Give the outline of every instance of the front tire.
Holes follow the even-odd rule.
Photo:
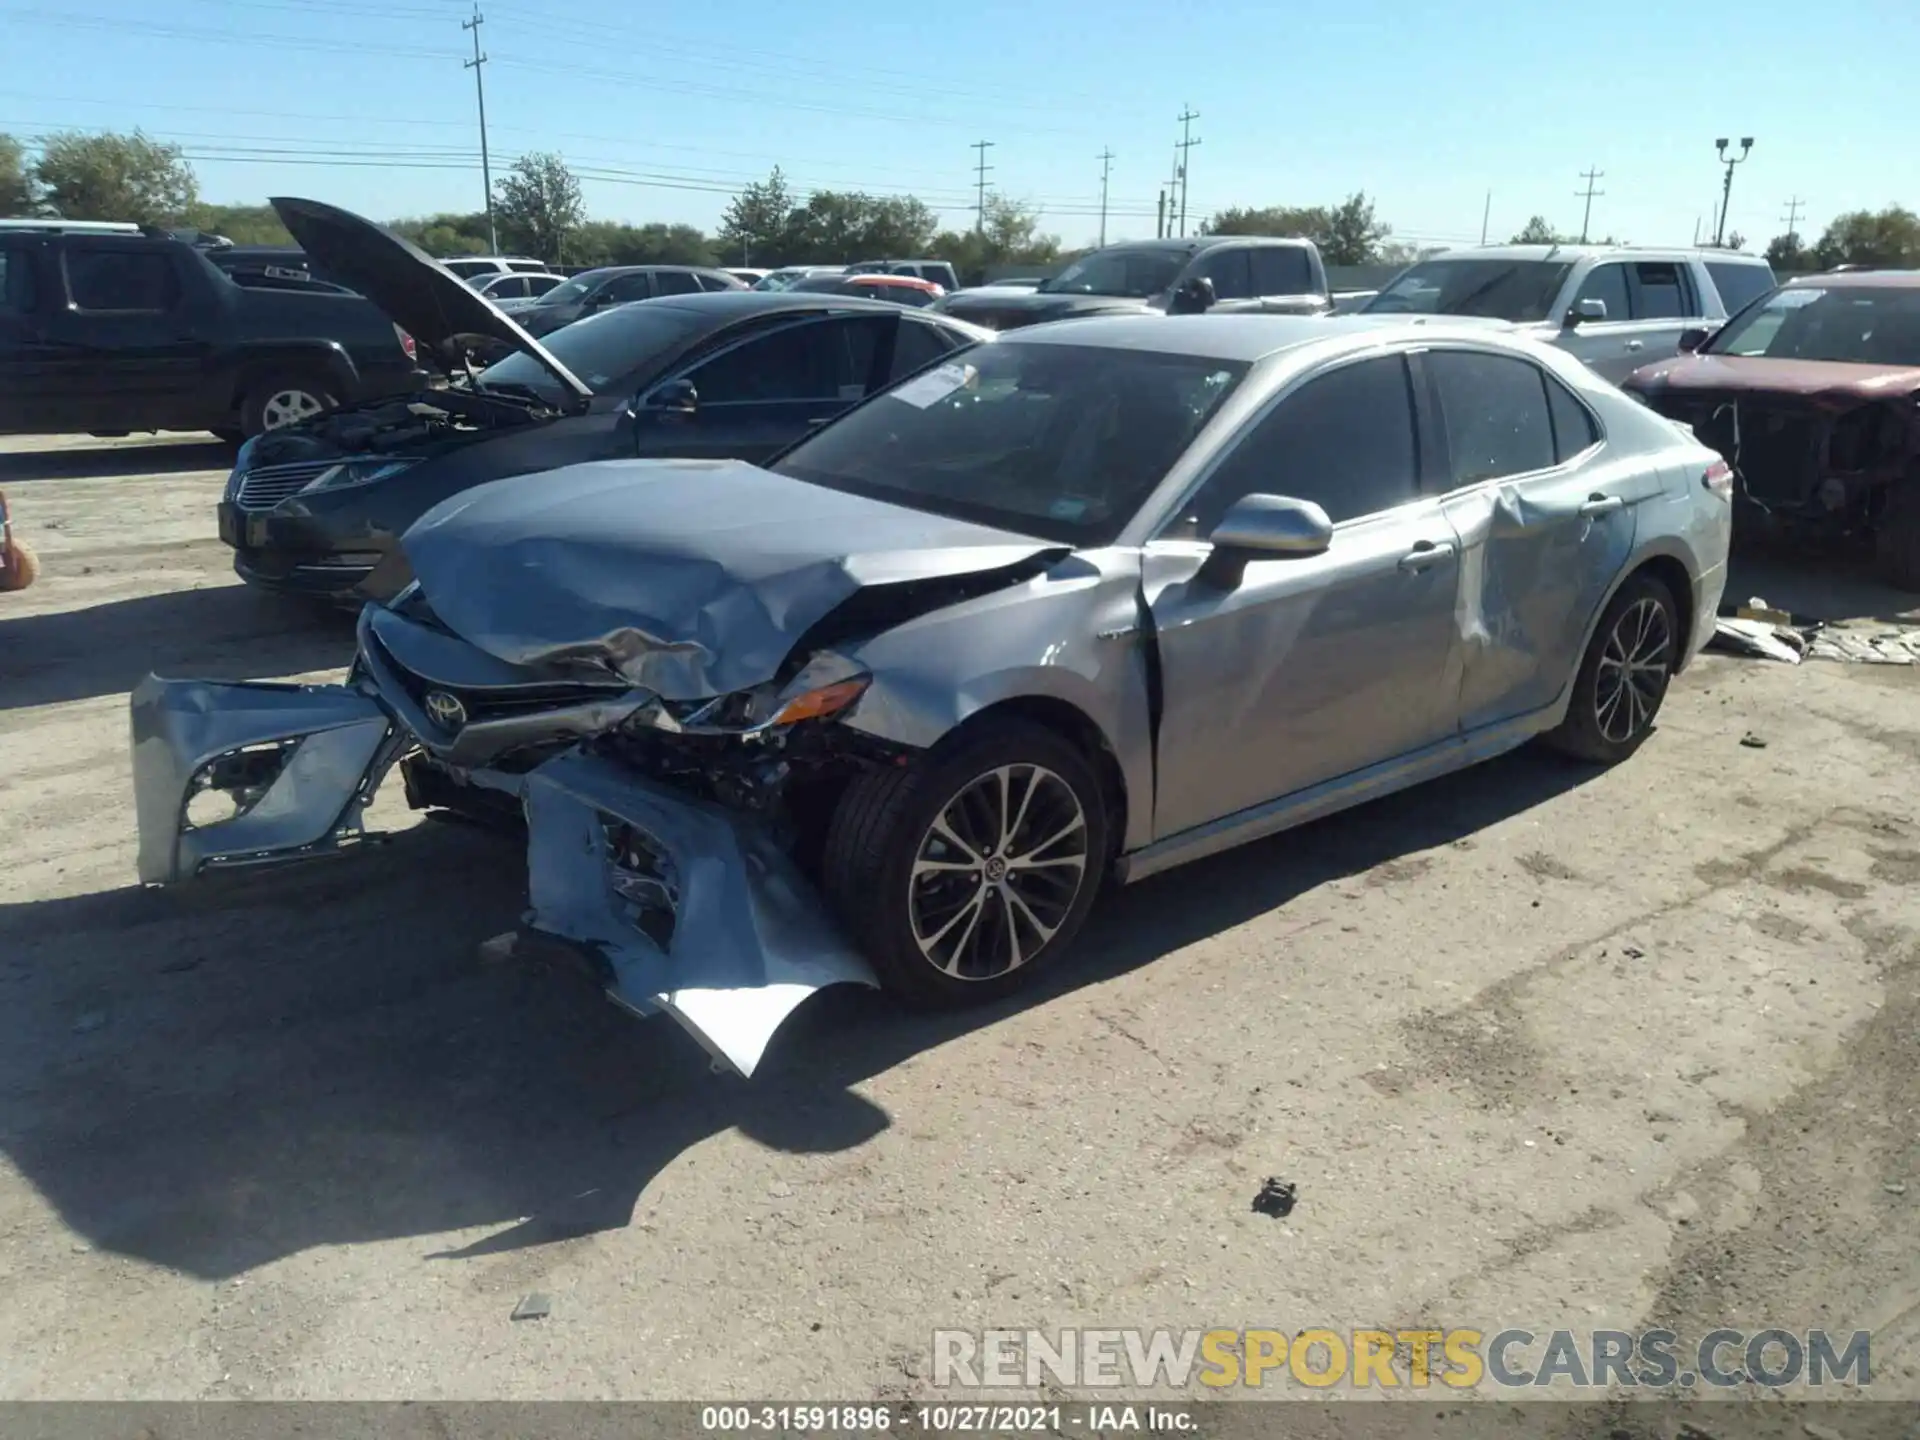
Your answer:
[[[1678,605],[1667,585],[1652,575],[1643,573],[1632,576],[1618,591],[1604,613],[1581,664],[1564,722],[1542,738],[1549,746],[1575,758],[1610,766],[1631,756],[1649,735],[1683,648]]]
[[[824,864],[826,891],[888,992],[913,1004],[949,1006],[990,1000],[1022,985],[1072,943],[1094,902],[1109,858],[1107,799],[1093,767],[1076,746],[1043,725],[997,717],[900,767],[862,775],[843,793],[830,822]]]
[[[326,383],[314,377],[295,374],[280,374],[269,376],[252,386],[244,397],[241,408],[241,427],[246,439],[311,418],[335,407],[337,402]]]

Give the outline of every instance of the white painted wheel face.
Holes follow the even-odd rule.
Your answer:
[[[302,389],[289,388],[277,391],[269,396],[262,409],[262,425],[264,430],[272,430],[308,419],[320,413],[325,407],[318,396]]]

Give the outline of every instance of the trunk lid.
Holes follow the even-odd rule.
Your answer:
[[[269,203],[301,248],[321,270],[366,297],[406,333],[442,354],[460,336],[475,336],[531,355],[569,393],[579,400],[591,400],[593,392],[530,334],[491,301],[412,243],[361,217],[316,200],[275,196]]]

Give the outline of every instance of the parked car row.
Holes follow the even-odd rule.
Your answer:
[[[1100,892],[1486,758],[1538,736],[1593,763],[1626,759],[1650,733],[1670,681],[1710,633],[1725,580],[1732,473],[1712,450],[1560,349],[1504,326],[1320,313],[1159,314],[1152,303],[990,331],[945,313],[826,291],[687,293],[614,306],[536,338],[503,308],[377,226],[311,201],[274,203],[307,251],[441,357],[477,334],[515,352],[474,377],[459,372],[400,400],[359,402],[248,441],[220,511],[247,574],[255,536],[365,575],[356,662],[343,684],[299,687],[150,677],[130,697],[141,880],[152,885],[324,855],[353,844],[381,779],[397,767],[412,806],[509,824],[528,850],[529,906],[521,940],[574,954],[627,1009],[673,1015],[721,1063],[749,1076],[792,1008],[829,983],[873,984],[917,1004],[980,1001],[1024,983],[1069,948]],[[1266,251],[1237,241],[1100,259],[1057,295],[1171,304]]]

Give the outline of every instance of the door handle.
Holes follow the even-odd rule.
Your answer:
[[[1422,571],[1441,561],[1451,557],[1455,552],[1455,546],[1451,542],[1435,543],[1421,540],[1398,563],[1398,568],[1409,573]]]
[[[1603,495],[1596,493],[1579,507],[1579,515],[1585,519],[1615,512],[1623,508],[1625,504],[1623,497]]]

